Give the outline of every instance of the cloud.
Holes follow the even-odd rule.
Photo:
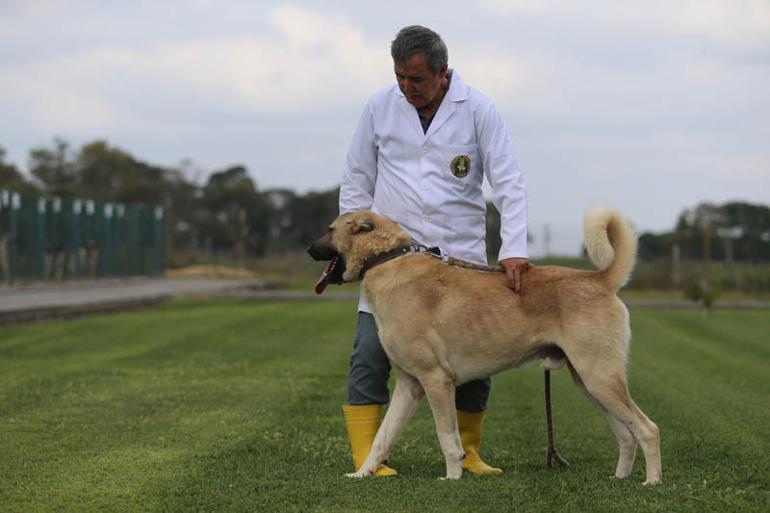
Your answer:
[[[711,39],[721,43],[745,49],[761,45],[767,45],[770,40],[770,4],[765,0],[732,0],[728,2],[720,0],[690,0],[681,2],[667,2],[657,1],[650,17],[652,23],[658,23],[673,33]]]
[[[482,5],[497,13],[505,15],[540,16],[565,20],[577,20],[590,26],[601,27],[615,31],[658,33],[665,36],[682,36],[699,38],[743,50],[767,45],[770,40],[770,4],[765,0],[679,0],[675,1],[661,0],[651,0],[643,2],[621,2],[610,0],[596,0],[592,2],[575,2],[568,0],[479,0]]]
[[[16,115],[15,121],[25,126],[33,126],[43,133],[65,133],[70,130],[78,132],[101,128],[117,120],[115,113],[108,103],[101,99],[89,88],[80,87],[82,80],[76,75],[69,75],[73,62],[68,59],[60,59],[16,69],[10,68],[0,69],[0,96],[6,104],[6,116]],[[83,66],[74,66],[76,71],[84,71]]]
[[[146,68],[146,74],[172,75],[205,99],[221,101],[232,101],[253,112],[296,112],[319,109],[352,97],[359,98],[369,93],[388,71],[387,66],[382,66],[381,49],[368,44],[361,33],[349,22],[342,18],[329,18],[299,7],[279,6],[268,14],[270,29],[261,36],[240,36],[164,46],[152,50],[152,58]]]
[[[205,117],[223,111],[249,115],[304,112],[327,109],[342,102],[351,101],[358,103],[387,80],[390,73],[382,45],[369,43],[351,22],[341,17],[328,17],[300,7],[281,5],[266,14],[268,29],[258,35],[234,35],[179,42],[153,42],[119,46],[103,46],[15,64],[0,70],[0,92],[5,100],[26,105],[26,121],[45,133],[89,130],[107,126],[120,117],[123,122],[140,122],[140,112],[150,124],[165,112],[178,118]]]
[[[546,80],[548,68],[543,61],[532,56],[512,51],[503,52],[493,49],[483,52],[479,52],[474,49],[458,48],[450,59],[450,67],[456,68],[468,84],[484,93],[498,103],[526,96],[539,85],[543,85]]]
[[[146,43],[103,44],[83,50],[6,66],[0,72],[0,90],[4,98],[29,105],[29,122],[44,132],[95,129],[120,119],[129,124],[156,123],[163,114],[182,119],[332,111],[342,105],[359,105],[374,91],[392,81],[386,40],[368,39],[356,23],[343,15],[323,14],[304,7],[281,4],[261,15],[265,28],[254,35],[243,32],[184,40],[149,39]],[[607,48],[605,56],[585,48],[563,52],[563,42],[553,41],[560,50],[512,45],[460,44],[451,49],[452,61],[468,83],[492,97],[500,105],[516,105],[542,117],[563,115],[590,103],[598,94],[614,116],[626,116],[642,102],[659,101],[687,90],[706,92],[735,86],[741,75],[711,56],[692,58],[688,67],[682,69],[675,58],[670,65],[663,54],[648,66],[617,66],[625,49]],[[618,43],[603,31],[650,30],[672,34],[704,34],[718,39],[746,43],[767,39],[770,4],[746,0],[742,2],[697,1],[636,3],[596,2],[590,12],[577,3],[552,0],[524,1],[482,0],[484,6],[507,15],[534,15],[597,25],[597,31],[590,36]],[[61,4],[50,1],[43,12]],[[643,44],[639,39],[628,44],[637,46]],[[666,74],[669,79],[661,82],[659,75]]]

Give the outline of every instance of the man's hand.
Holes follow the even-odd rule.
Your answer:
[[[515,293],[519,293],[521,290],[522,278],[522,274],[527,271],[529,267],[529,263],[527,258],[508,258],[500,261],[500,265],[504,268],[507,278],[507,286],[512,289]]]

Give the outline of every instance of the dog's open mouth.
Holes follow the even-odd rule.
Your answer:
[[[315,291],[318,295],[322,294],[328,284],[332,283],[335,284],[343,284],[343,279],[342,277],[345,270],[344,260],[339,256],[332,257],[332,259],[323,271],[315,285]]]

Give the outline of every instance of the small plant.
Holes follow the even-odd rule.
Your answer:
[[[717,294],[715,290],[705,285],[702,279],[697,280],[693,280],[687,283],[684,289],[684,294],[686,298],[698,303],[700,303],[703,309],[704,315],[708,314],[717,298]]]

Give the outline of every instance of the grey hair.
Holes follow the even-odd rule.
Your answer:
[[[405,64],[413,55],[420,53],[424,53],[427,57],[429,69],[434,73],[438,73],[442,66],[448,64],[448,53],[446,45],[439,34],[425,27],[418,25],[406,26],[400,30],[391,44],[391,53],[394,63],[401,65]]]

